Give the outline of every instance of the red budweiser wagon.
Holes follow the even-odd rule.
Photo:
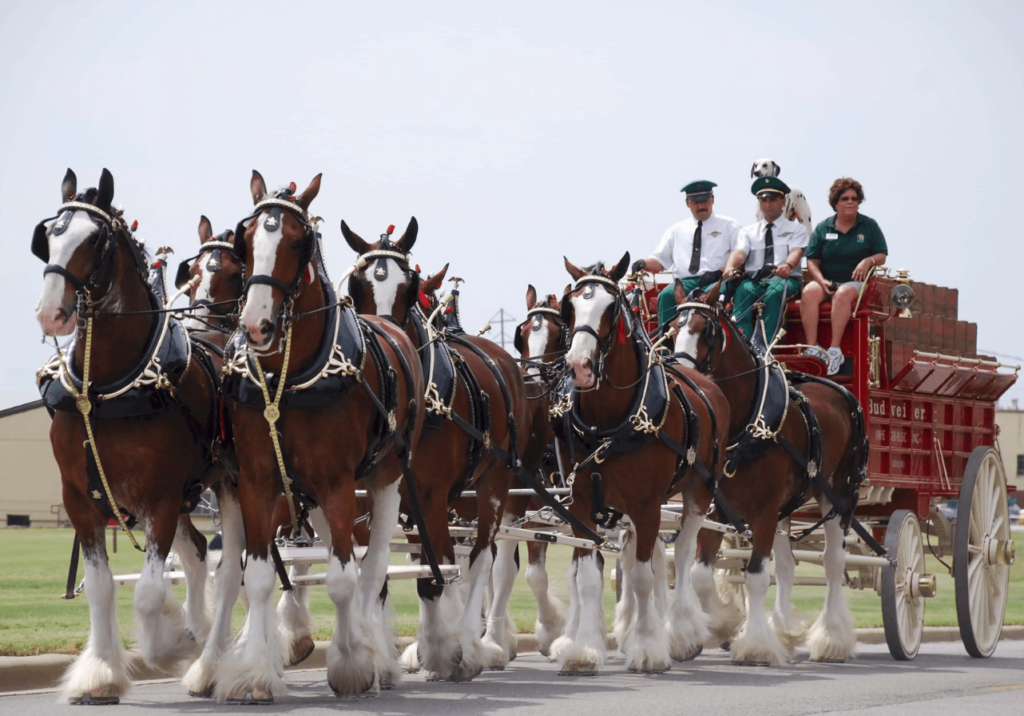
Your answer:
[[[863,286],[855,312],[840,343],[846,362],[834,380],[854,392],[864,411],[870,446],[867,480],[862,483],[856,516],[888,550],[888,558],[878,556],[852,533],[847,539],[847,571],[851,588],[874,589],[881,596],[884,630],[891,654],[902,661],[916,657],[923,633],[925,601],[936,593],[936,575],[924,572],[925,551],[941,560],[954,578],[958,623],[964,646],[973,657],[990,657],[999,640],[1008,597],[1009,568],[1015,559],[1007,502],[1008,487],[996,439],[995,402],[1015,383],[1020,366],[1007,366],[977,352],[977,325],[957,318],[958,290],[911,281],[905,269],[892,273],[880,266]],[[798,300],[790,302],[783,335],[773,353],[790,370],[825,377],[825,363],[800,354],[805,347]],[[743,544],[723,551],[726,580],[742,584]],[[794,546],[796,560],[820,564],[821,535],[816,532]],[[665,283],[646,290],[641,312],[649,331],[656,327],[657,295]],[[818,521],[817,505],[808,505],[793,516],[792,529]],[[830,304],[821,305],[819,343],[830,344]],[[949,499],[959,499],[956,515],[950,520],[943,509]],[[797,584],[819,584],[820,577],[797,578]]]

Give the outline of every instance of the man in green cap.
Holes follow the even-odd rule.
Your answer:
[[[734,219],[714,213],[713,182],[702,180],[690,183],[683,188],[691,216],[669,227],[664,233],[654,252],[646,259],[638,259],[632,266],[633,273],[671,271],[676,279],[681,281],[684,292],[688,294],[696,288],[714,283],[720,276],[731,277],[741,266],[746,255],[746,247],[740,239],[741,226]],[[664,325],[674,317],[676,305],[674,287],[671,283],[658,297],[658,323]]]
[[[749,247],[744,269],[746,276],[737,288],[733,300],[733,315],[738,328],[749,338],[754,339],[755,304],[763,298],[766,346],[770,344],[780,326],[786,299],[798,296],[802,288],[801,261],[809,242],[807,230],[801,223],[787,219],[783,215],[790,188],[776,176],[757,177],[751,187],[751,191],[757,198],[763,219],[742,229],[743,242]]]

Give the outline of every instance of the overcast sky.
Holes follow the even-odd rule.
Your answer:
[[[853,176],[865,186],[864,213],[878,220],[889,242],[889,267],[906,267],[917,280],[959,288],[960,318],[979,323],[979,348],[1006,356],[1024,356],[1021,326],[1020,168],[1024,165],[1024,74],[1020,39],[1024,2],[583,2],[454,3],[138,2],[0,2],[1,198],[4,259],[0,264],[0,302],[4,307],[0,409],[35,399],[34,371],[49,353],[34,318],[43,265],[28,250],[33,226],[59,206],[59,185],[68,166],[78,174],[80,188],[95,185],[104,166],[115,175],[116,199],[150,246],[172,245],[179,259],[194,253],[199,215],[208,215],[217,233],[250,213],[249,174],[256,167],[273,187],[295,181],[301,188],[323,171],[322,191],[311,209],[322,217],[328,267],[337,276],[355,258],[338,230],[341,218],[367,239],[415,214],[421,227],[413,258],[429,274],[451,261],[450,275],[464,277],[462,314],[468,329],[476,329],[501,308],[522,319],[528,282],[542,293],[560,292],[567,282],[562,254],[579,264],[649,255],[665,228],[687,215],[680,187],[700,177],[718,182],[716,210],[745,224],[754,222],[749,172],[755,158],[770,157],[782,166],[782,179],[805,190],[816,222],[828,217],[827,188],[838,176]],[[1024,385],[1005,396],[1024,398]]]

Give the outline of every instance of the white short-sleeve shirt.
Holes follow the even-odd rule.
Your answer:
[[[667,271],[671,271],[676,278],[688,278],[723,269],[731,252],[738,249],[746,252],[747,248],[745,241],[741,236],[742,229],[737,221],[729,217],[713,214],[702,225],[701,251],[699,267],[695,274],[689,271],[693,245],[693,237],[698,225],[698,221],[691,216],[673,225],[666,230],[650,258],[658,261]]]
[[[809,244],[809,236],[805,227],[798,222],[781,217],[773,222],[773,264],[779,266],[785,262],[790,252],[798,248],[806,249]],[[748,251],[744,269],[748,275],[753,275],[763,266],[765,258],[765,235],[768,221],[762,220],[743,228],[741,232],[748,247]],[[797,277],[801,276],[801,270],[799,265],[791,271],[791,276]]]

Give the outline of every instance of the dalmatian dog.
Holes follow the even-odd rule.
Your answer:
[[[811,219],[811,210],[803,191],[791,185],[791,192],[788,196],[784,214],[788,219],[797,221],[804,225],[809,234],[813,232],[814,226]],[[769,158],[763,158],[755,161],[752,166],[750,178],[770,176],[779,176],[781,172],[781,166]],[[756,218],[760,221],[763,217],[759,207],[756,212]]]

